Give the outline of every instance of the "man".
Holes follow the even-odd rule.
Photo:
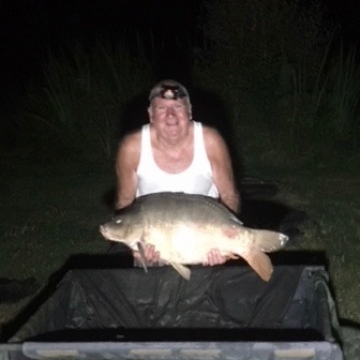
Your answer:
[[[173,80],[164,80],[153,87],[149,95],[150,104],[148,111],[150,123],[144,126],[139,130],[124,137],[119,147],[116,159],[117,193],[116,208],[120,209],[132,203],[137,196],[159,192],[168,191],[207,195],[216,198],[235,213],[239,213],[239,194],[235,184],[231,161],[227,147],[223,139],[217,131],[192,120],[192,107],[187,89],[181,84]],[[227,260],[215,249],[209,253],[207,265],[222,264]],[[156,262],[159,258],[159,254],[149,245],[145,251],[145,256],[149,262]]]

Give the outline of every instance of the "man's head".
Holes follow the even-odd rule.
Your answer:
[[[190,122],[192,118],[190,98],[187,90],[183,85],[176,81],[172,80],[163,80],[154,86],[151,91],[149,97],[150,105],[148,110],[150,121],[156,130],[163,138],[174,139],[183,136],[188,133]]]

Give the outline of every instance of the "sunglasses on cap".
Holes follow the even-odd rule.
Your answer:
[[[157,94],[155,94],[149,99],[151,100],[156,97],[160,97],[164,99],[176,100],[180,98],[181,99],[187,96],[185,92],[180,86],[176,86],[162,84],[160,90]]]

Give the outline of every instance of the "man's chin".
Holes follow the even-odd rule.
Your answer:
[[[166,134],[172,137],[175,136],[177,136],[181,134],[181,128],[177,125],[167,125],[166,130]]]

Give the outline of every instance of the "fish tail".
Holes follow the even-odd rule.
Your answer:
[[[283,248],[288,240],[287,236],[281,233],[273,231],[266,230],[262,230],[248,229],[251,240],[251,244],[246,251],[239,253],[262,279],[265,281],[269,281],[271,277],[273,271],[273,267],[270,259],[266,252],[272,252]]]
[[[278,250],[284,247],[288,240],[288,236],[285,235],[279,232],[272,231],[268,230],[256,230],[252,229],[251,231],[253,234],[253,246],[257,249],[263,252],[273,252]]]
[[[273,267],[270,258],[264,253],[260,251],[256,250],[252,250],[247,253],[242,255],[243,257],[259,276],[265,281],[269,281],[271,277],[273,271]]]

